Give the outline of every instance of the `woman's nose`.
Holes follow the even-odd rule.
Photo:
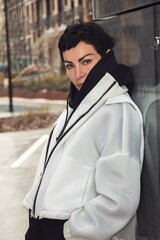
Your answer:
[[[75,67],[75,74],[77,79],[81,78],[84,74],[83,71],[83,70],[79,65]]]

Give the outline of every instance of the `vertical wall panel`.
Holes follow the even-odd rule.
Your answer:
[[[134,91],[132,97],[139,107],[142,113],[144,122],[144,137],[145,141],[144,162],[142,171],[141,186],[141,199],[137,214],[137,227],[138,233],[137,240],[144,235],[144,240],[152,239],[156,240],[160,239],[160,126],[159,122],[160,116],[160,1],[146,0],[103,0],[99,1],[93,1],[94,13],[93,11],[94,20],[98,22],[111,36],[115,38],[115,54],[119,62],[132,67],[135,83]]]

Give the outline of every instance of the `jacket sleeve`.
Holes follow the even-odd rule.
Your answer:
[[[64,224],[64,233],[65,239],[80,240],[110,240],[114,236],[128,224],[134,216],[139,203],[140,189],[140,180],[143,146],[143,129],[142,122],[138,113],[130,104],[120,104],[120,107],[115,106],[115,111],[113,110],[114,106],[112,104],[112,113],[108,121],[110,121],[111,127],[105,130],[107,137],[104,137],[105,141],[101,150],[101,155],[97,162],[95,176],[95,180],[97,195],[97,197],[88,201],[83,208],[75,210],[71,215],[70,219]]]

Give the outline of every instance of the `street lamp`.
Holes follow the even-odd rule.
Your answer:
[[[7,6],[7,4],[8,0],[4,0],[4,6],[5,22],[6,38],[7,50],[7,54],[8,70],[8,86],[9,102],[9,111],[12,112],[13,112],[13,108],[12,93],[12,87],[11,74],[10,55],[9,35],[8,22]]]

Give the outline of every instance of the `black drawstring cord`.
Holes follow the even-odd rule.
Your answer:
[[[56,137],[57,143],[63,134],[65,130],[70,119],[77,108],[77,107],[74,108],[70,115],[71,116],[68,116],[69,112],[69,104],[70,92],[67,99],[66,112],[66,116],[64,124],[62,130],[60,132],[58,137],[57,138]]]
[[[47,160],[49,148],[53,132],[56,125],[57,124],[55,124],[51,132],[50,133],[48,140],[46,151],[44,165],[44,170],[45,168],[45,163]],[[32,210],[34,218],[35,216],[35,209],[36,201],[38,193],[42,180],[44,171],[41,173],[41,177],[40,182],[38,186],[37,191],[35,195],[35,197],[33,203],[33,209]],[[31,217],[31,212],[30,215]]]
[[[29,209],[29,228],[31,225],[31,209]]]
[[[56,137],[56,139],[58,141],[59,137],[62,135],[67,125],[68,122],[68,114],[69,114],[68,99],[67,99],[67,105],[66,105],[66,117],[65,117],[65,121],[62,130],[60,132],[58,137]],[[69,98],[69,97],[68,97]]]

